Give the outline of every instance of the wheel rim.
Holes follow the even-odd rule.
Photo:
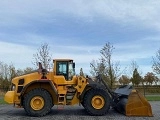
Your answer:
[[[103,108],[103,107],[105,103],[104,98],[101,96],[97,95],[93,97],[92,100],[92,104],[91,102],[92,106],[96,109],[100,109]]]
[[[43,98],[39,96],[36,96],[32,98],[30,104],[32,109],[35,110],[41,110],[44,106],[44,99]]]

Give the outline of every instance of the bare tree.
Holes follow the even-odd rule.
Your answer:
[[[97,61],[91,61],[93,62],[89,65],[91,65],[92,73],[93,75],[93,73],[98,71],[100,73],[104,76],[105,79],[104,79],[107,84],[108,82],[108,84],[112,90],[113,86],[113,85],[115,81],[120,75],[120,73],[119,75],[120,71],[119,62],[113,62],[112,57],[113,51],[114,49],[113,44],[112,46],[109,42],[107,43],[106,43],[104,47],[100,50],[101,58]]]
[[[157,52],[155,57],[153,57],[153,63],[152,68],[155,73],[160,74],[160,48]]]
[[[4,90],[8,90],[11,83],[11,79],[13,78],[15,74],[14,75],[15,71],[13,64],[9,65],[5,64],[7,63],[0,62],[0,87],[4,89]]]
[[[30,67],[26,67],[23,71],[25,75],[26,74],[29,73],[33,71],[34,71],[34,69]]]
[[[97,74],[97,73],[103,75],[101,76],[104,81],[110,86],[110,81],[109,83],[108,76],[106,70],[105,62],[103,58],[102,58],[98,60],[93,60],[90,64],[91,69],[90,73],[94,76],[98,75]],[[101,84],[103,82],[101,81],[97,81],[100,79],[95,79],[95,81]]]
[[[139,66],[135,60],[132,60],[130,65],[130,69],[129,67],[130,71],[129,69],[131,75],[132,75],[134,70],[137,69],[140,75],[142,75],[142,71],[141,71]]]
[[[21,69],[17,69],[16,72],[16,76],[19,76],[24,74],[24,71]]]
[[[45,43],[41,45],[37,52],[38,53],[33,54],[33,60],[34,58],[33,64],[37,66],[38,66],[38,62],[41,62],[43,66],[45,69],[49,69],[51,63],[50,63],[52,59],[51,60],[51,56],[49,52],[49,47],[47,43]]]
[[[20,76],[26,74],[28,74],[35,71],[34,69],[30,67],[26,67],[25,69],[17,69],[16,72],[16,76]]]
[[[130,66],[130,72],[132,75],[134,70],[139,68],[139,67],[136,61],[134,60],[132,60]]]
[[[3,90],[8,90],[11,84],[11,81],[14,77],[22,75],[33,70],[32,68],[27,67],[27,68],[23,70],[19,69],[17,71],[15,67],[12,63],[10,64],[8,66],[8,64],[1,62],[0,63],[0,88],[5,89]]]
[[[109,78],[110,84],[111,90],[115,81],[120,75],[120,69],[119,62],[113,62],[112,58],[113,50],[116,49],[112,46],[114,45],[111,45],[109,42],[105,44],[105,45],[100,52],[101,54],[102,60],[103,58],[106,66],[106,70],[108,78]]]
[[[13,64],[9,65],[8,69],[9,67],[9,76],[8,80],[10,81],[15,77],[17,76],[16,71],[16,70]]]
[[[98,60],[92,60],[91,64],[90,62],[91,71],[90,71],[93,76],[96,76],[97,74],[98,73],[103,75],[104,73],[106,76],[106,71],[105,67],[106,67],[103,59],[102,58]]]
[[[8,79],[9,75],[8,77],[9,69],[8,65],[2,62],[1,61],[0,69],[0,73],[3,79],[4,80],[8,80]]]

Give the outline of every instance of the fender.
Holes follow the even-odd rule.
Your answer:
[[[22,90],[21,92],[21,96],[25,93],[26,89],[31,85],[35,83],[49,83],[54,91],[55,91],[55,92],[57,96],[57,91],[55,86],[54,85],[51,81],[52,80],[43,79],[45,80],[41,79],[43,80],[35,80],[26,85],[25,86]]]
[[[105,90],[105,89],[104,85],[102,85],[96,82],[89,78],[88,80],[87,80],[89,84],[87,84],[81,95],[79,97],[80,101],[84,99],[83,98],[85,94],[89,89],[100,88]]]

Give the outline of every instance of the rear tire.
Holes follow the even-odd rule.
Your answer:
[[[83,101],[83,105],[87,112],[91,115],[93,115],[98,116],[103,115],[107,113],[110,107],[110,97],[107,92],[107,91],[104,90],[99,88],[95,88],[97,89],[91,89],[88,91],[87,92],[84,96]]]
[[[82,100],[81,104],[84,108],[84,102]]]
[[[44,116],[49,113],[53,105],[52,103],[52,99],[49,93],[44,89],[40,88],[37,88],[32,90],[24,96],[24,98],[23,102],[24,108],[27,114],[31,116],[38,117]]]

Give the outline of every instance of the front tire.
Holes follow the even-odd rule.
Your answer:
[[[27,114],[31,116],[38,117],[44,116],[49,113],[53,105],[52,103],[52,99],[49,93],[44,89],[40,88],[37,88],[32,90],[24,96],[24,98],[23,102],[24,108]]]
[[[110,97],[107,92],[107,91],[104,90],[99,88],[94,88],[96,89],[91,89],[88,91],[87,92],[84,96],[83,103],[84,107],[89,114],[92,115],[98,116],[103,115],[107,113],[110,107]]]

